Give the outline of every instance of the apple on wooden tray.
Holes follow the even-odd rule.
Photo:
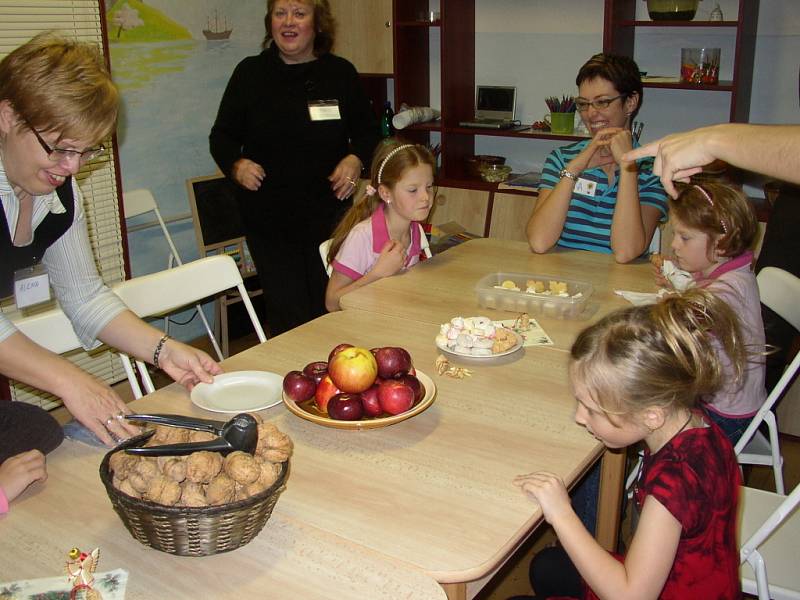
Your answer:
[[[333,348],[328,357],[328,361],[315,361],[306,365],[302,370],[293,370],[286,374],[282,385],[285,395],[304,411],[339,421],[358,421],[402,414],[410,410],[425,397],[425,387],[416,376],[411,356],[405,349],[398,347],[382,347],[369,350],[344,343]]]

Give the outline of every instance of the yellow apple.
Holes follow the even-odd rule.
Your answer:
[[[340,351],[333,356],[328,365],[328,373],[335,386],[343,392],[352,393],[359,393],[369,388],[375,381],[378,370],[375,358],[368,349],[357,347],[349,347]]]

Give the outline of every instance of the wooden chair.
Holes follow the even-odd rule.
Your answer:
[[[757,595],[760,600],[800,600],[800,572],[798,568],[797,555],[800,548],[800,514],[798,507],[800,500],[800,484],[788,496],[743,486],[740,501],[740,571],[743,591],[748,594]]]
[[[772,465],[775,480],[776,490],[780,495],[785,494],[782,469],[783,461],[780,451],[777,422],[772,409],[791,384],[800,368],[800,354],[798,354],[789,365],[759,410],[753,418],[734,449],[740,464]],[[800,329],[800,279],[784,270],[773,267],[766,267],[758,273],[758,284],[762,303],[777,313],[796,328]],[[758,430],[761,423],[766,423],[769,435],[768,439]]]
[[[254,309],[235,261],[228,255],[217,255],[204,258],[167,270],[135,278],[115,284],[112,289],[136,315],[142,318],[167,313],[236,288],[240,295],[260,342],[267,340]],[[143,394],[133,371],[130,356],[119,353],[135,395],[138,399]],[[145,364],[136,359],[136,365],[146,392],[151,394],[155,389]]]
[[[151,191],[146,189],[137,189],[128,192],[124,192],[122,197],[124,214],[126,219],[146,214],[152,212],[156,219],[162,231],[170,250],[167,268],[172,268],[173,262],[179,265],[183,263],[157,205]],[[210,326],[201,305],[197,304],[196,309],[219,360],[223,360],[223,355],[218,343],[217,338]],[[169,318],[167,314],[164,318],[164,333],[169,333]]]

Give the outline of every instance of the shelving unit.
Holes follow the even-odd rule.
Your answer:
[[[735,50],[733,59],[732,80],[720,81],[718,85],[700,85],[678,82],[649,82],[642,84],[647,88],[676,89],[680,90],[721,92],[730,94],[728,120],[732,122],[746,122],[749,117],[759,0],[738,0],[738,13],[736,21],[707,21],[703,20],[681,21],[666,21],[636,20],[637,0],[605,0],[605,15],[603,47],[605,52],[625,55],[635,57],[636,30],[642,28],[657,28],[666,30],[678,28],[690,29],[699,28],[720,28],[733,30],[735,37]]]

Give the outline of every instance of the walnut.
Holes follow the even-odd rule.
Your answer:
[[[137,496],[140,497],[148,491],[152,477],[144,477],[138,472],[132,472],[126,480],[133,490],[137,491]]]
[[[217,436],[210,432],[200,431],[190,431],[188,438],[188,442],[199,442],[210,441],[216,438]]]
[[[186,463],[187,471],[186,475],[188,480],[195,483],[209,483],[220,471],[223,463],[221,454],[204,451],[195,452],[188,456]]]
[[[219,473],[209,484],[206,490],[206,498],[209,505],[219,505],[228,503],[233,501],[235,492],[235,482],[228,476],[224,473]]]
[[[157,475],[151,479],[149,488],[145,494],[146,499],[157,503],[170,506],[175,504],[181,498],[181,489],[177,482],[171,480],[162,475]]]
[[[268,445],[268,440],[269,436],[278,431],[279,431],[275,425],[267,422],[258,424],[258,441],[256,449],[256,454],[263,455]]]
[[[185,457],[162,456],[157,458],[161,473],[173,481],[180,483],[186,479],[187,471],[187,466]]]
[[[293,444],[289,436],[285,434],[276,428],[266,433],[263,446],[262,456],[271,462],[284,462],[290,457],[293,449]],[[262,443],[260,438],[259,443]]]
[[[115,487],[121,492],[135,498],[141,498],[142,494],[138,491],[133,488],[129,480],[125,479],[120,481],[119,484],[115,484]]]
[[[266,460],[260,463],[260,473],[258,478],[255,483],[259,485],[264,489],[270,487],[278,478],[281,472],[281,468],[280,464],[273,463]]]
[[[145,445],[150,446],[162,445],[180,443],[184,443],[188,441],[190,430],[182,428],[157,425],[155,428],[155,433],[153,434]]]
[[[138,456],[128,454],[124,451],[120,450],[111,455],[109,462],[109,470],[113,473],[115,478],[119,476],[122,480],[133,470],[138,462]]]
[[[180,505],[190,507],[201,507],[208,506],[205,494],[201,485],[189,481],[185,481],[182,487],[181,496],[179,503]]]
[[[159,471],[157,462],[155,458],[145,457],[139,457],[139,458],[135,467],[135,472],[139,474],[144,478],[149,480],[156,475]]]
[[[239,484],[245,485],[253,482],[257,480],[261,473],[260,467],[253,457],[249,454],[241,451],[235,451],[225,457],[223,464],[223,468],[226,474]]]

